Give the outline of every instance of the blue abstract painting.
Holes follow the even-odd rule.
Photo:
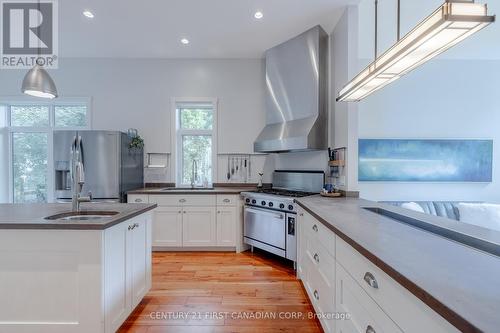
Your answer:
[[[420,182],[492,182],[493,140],[444,140],[386,139],[359,139],[359,170],[358,177],[359,181],[397,181]]]

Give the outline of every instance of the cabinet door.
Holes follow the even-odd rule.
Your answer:
[[[138,305],[149,289],[149,284],[150,274],[148,262],[151,260],[150,253],[150,246],[148,240],[148,227],[146,215],[142,215],[130,221],[132,228],[128,233],[129,237],[130,255],[131,285],[132,308],[134,308]]]
[[[183,217],[182,221],[183,229],[182,235],[183,239],[183,246],[214,246],[217,244],[216,237],[216,211],[214,207],[185,207],[183,210]]]
[[[128,246],[129,233],[128,228],[130,224],[128,220],[105,230],[104,237],[104,276],[105,310],[105,332],[115,332],[120,326],[125,321],[132,309],[131,300],[131,279],[128,261],[130,256],[130,246]]]
[[[158,207],[153,211],[152,246],[165,246],[167,247],[182,246],[182,207]]]
[[[236,246],[236,234],[237,212],[237,207],[219,207],[217,213],[217,246]]]

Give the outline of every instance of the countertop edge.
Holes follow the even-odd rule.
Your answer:
[[[330,230],[360,253],[371,262],[387,274],[402,286],[441,316],[456,328],[462,332],[483,332],[478,328],[476,327],[460,315],[438,300],[425,290],[421,288],[382,260],[345,234],[336,228],[317,214],[305,204],[299,200],[295,200],[297,204],[314,217]]]
[[[212,194],[230,194],[237,195],[242,192],[248,191],[247,189],[241,190],[198,190],[200,191],[192,190],[185,190],[187,191],[177,190],[165,191],[161,192],[161,191],[148,190],[140,191],[142,190],[134,191],[130,191],[126,193],[129,195],[134,195],[138,194],[147,195],[174,195],[179,194],[186,195],[195,195],[204,194],[208,195]]]
[[[158,204],[146,204],[147,206],[124,214],[112,220],[107,223],[99,225],[95,224],[91,224],[85,225],[84,223],[66,224],[61,224],[49,223],[41,225],[40,223],[0,223],[0,230],[59,230],[63,231],[68,230],[91,231],[101,231],[123,222],[140,215],[152,210],[156,208]]]
[[[198,195],[203,194],[208,195],[212,194],[212,195],[216,194],[237,195],[243,192],[257,190],[256,186],[250,185],[245,186],[243,185],[239,185],[237,186],[215,186],[214,188],[206,190],[202,189],[198,189],[190,190],[192,189],[174,188],[169,190],[161,191],[169,187],[160,188],[154,187],[150,187],[140,188],[128,191],[127,190],[127,195]]]

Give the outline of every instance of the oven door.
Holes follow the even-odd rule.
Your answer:
[[[246,243],[280,255],[282,255],[286,248],[286,214],[284,213],[270,210],[247,206],[245,206],[244,215],[244,235]],[[270,251],[267,247],[277,248],[278,251]],[[256,244],[256,242],[260,243],[262,244]]]

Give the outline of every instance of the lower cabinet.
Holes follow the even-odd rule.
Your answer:
[[[128,203],[142,202],[156,203],[158,207],[153,211],[152,234],[152,245],[155,250],[167,250],[171,248],[189,247],[200,248],[218,247],[223,248],[235,248],[240,252],[242,247],[242,228],[241,203],[239,195],[217,195],[213,194],[199,195],[179,195],[175,194],[151,195],[137,195],[133,194],[128,196]]]
[[[313,217],[303,212],[299,212],[299,222],[298,263],[297,268],[299,277],[303,282],[306,291],[322,326],[324,331],[328,333],[335,333],[335,321],[333,317],[335,312],[335,261],[332,255],[327,249],[323,241],[318,239],[318,235],[315,230],[310,230],[308,223],[303,223],[307,220]]]
[[[217,209],[217,225],[216,229],[217,235],[217,246],[236,246],[236,229],[237,225],[236,222],[238,219],[238,211],[237,207],[223,207]]]
[[[338,312],[349,314],[349,320],[337,320],[337,328],[336,332],[343,333],[363,333],[367,332],[371,333],[382,332],[403,332],[365,292],[347,272],[337,262],[336,267],[337,276],[336,285],[337,305],[336,307]]]
[[[412,332],[459,332],[454,327],[389,276],[311,215],[299,209],[298,220],[298,253],[297,276],[301,279],[325,332],[350,333]]]
[[[214,207],[186,207],[183,209],[182,220],[182,233],[183,246],[201,246],[199,247],[208,246],[213,246],[217,245],[216,232],[216,212]]]
[[[157,207],[153,212],[153,230],[152,234],[153,240],[153,246],[174,247],[181,247],[183,242],[183,230],[182,207],[163,207]]]
[[[104,306],[105,332],[115,332],[147,293],[151,287],[151,224],[149,216],[142,216],[123,222],[104,231]]]

